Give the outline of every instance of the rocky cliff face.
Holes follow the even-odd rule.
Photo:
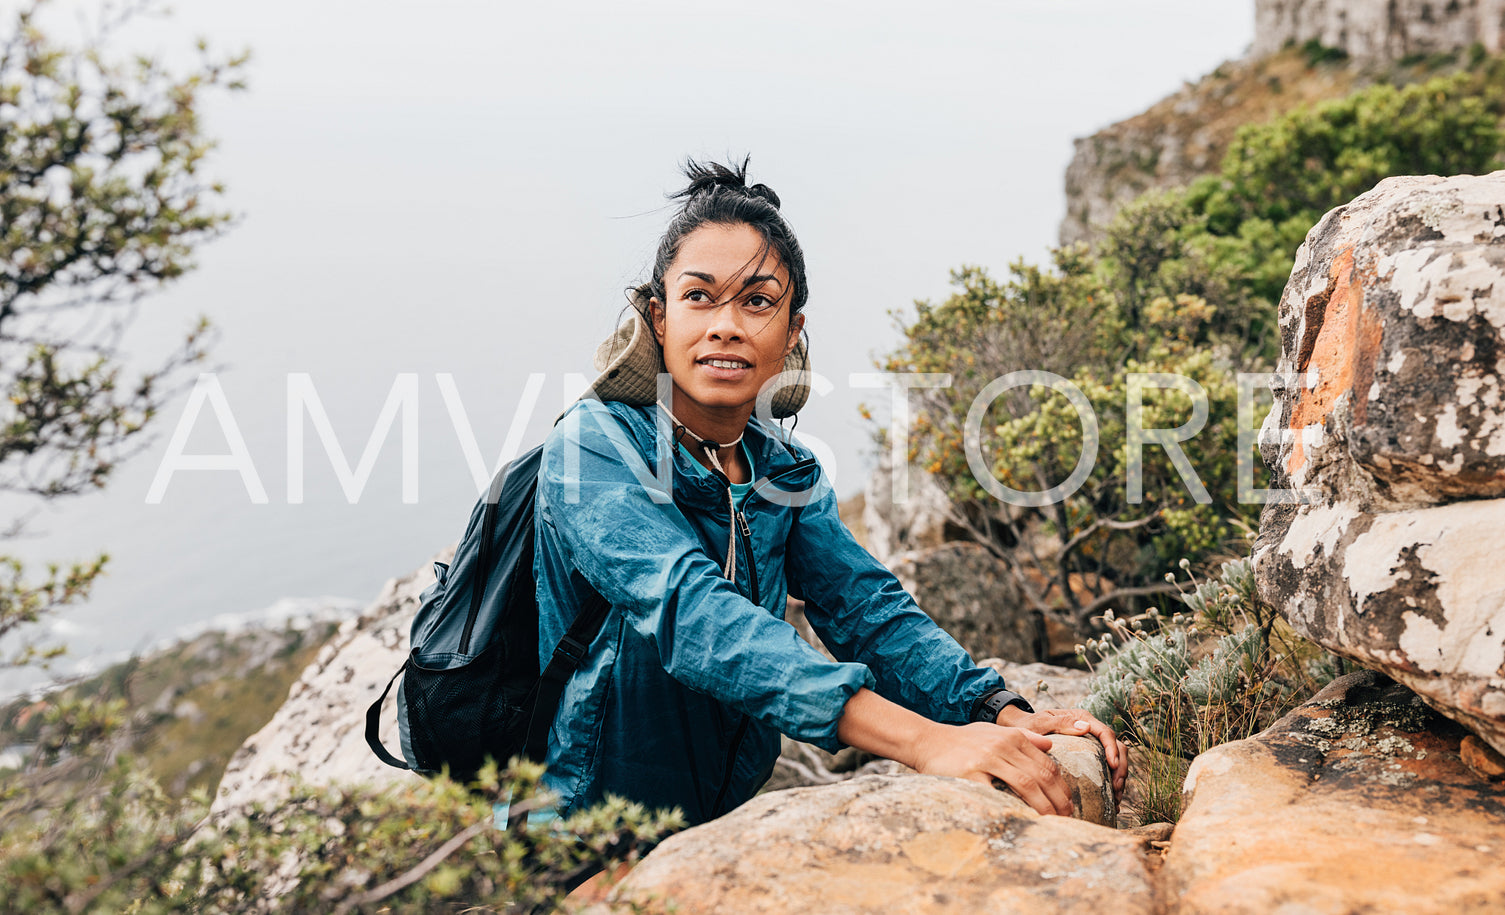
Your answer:
[[[1256,0],[1256,33],[1251,54],[1256,57],[1275,53],[1290,43],[1298,45],[1314,40],[1327,47],[1341,49],[1353,58],[1398,60],[1409,55],[1454,51],[1478,43],[1493,53],[1501,49],[1502,30],[1505,26],[1505,0]]]
[[[1406,81],[1428,74],[1394,66],[1411,58],[1462,51],[1476,44],[1493,53],[1505,46],[1505,0],[1256,0],[1256,35],[1248,58],[1228,63],[1195,84],[1189,84],[1142,113],[1075,142],[1075,152],[1066,174],[1067,211],[1058,233],[1062,244],[1095,241],[1119,208],[1147,190],[1180,186],[1216,170],[1238,126],[1267,120],[1305,104],[1344,96],[1381,76]],[[1313,66],[1299,48],[1309,42],[1345,53],[1350,60],[1343,66]]]
[[[423,590],[435,580],[431,562],[403,577],[389,580],[376,600],[357,617],[346,621],[290,690],[288,697],[269,723],[245,742],[227,764],[212,807],[221,814],[257,803],[276,804],[289,795],[295,778],[314,785],[391,784],[418,776],[385,766],[371,752],[364,741],[364,712],[407,656],[409,628]],[[395,753],[398,742],[394,691],[387,696],[381,738]],[[450,561],[454,551],[453,544],[434,557],[435,561]]]
[[[1302,105],[1346,96],[1371,77],[1358,69],[1342,67],[1312,67],[1300,51],[1286,51],[1270,57],[1227,63],[1194,84],[1188,84],[1140,114],[1075,141],[1075,153],[1065,175],[1067,211],[1059,230],[1061,244],[1095,241],[1120,207],[1147,191],[1181,186],[1200,176],[1215,171],[1240,125],[1263,122]]]

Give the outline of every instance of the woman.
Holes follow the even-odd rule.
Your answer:
[[[655,807],[679,806],[693,825],[719,816],[750,798],[771,774],[783,734],[832,750],[849,744],[929,773],[1005,783],[1040,813],[1071,814],[1070,796],[1048,752],[1048,733],[1095,736],[1104,743],[1116,793],[1126,778],[1126,751],[1110,729],[1080,710],[1033,712],[994,671],[976,666],[961,647],[924,614],[891,574],[856,543],[839,518],[836,497],[809,452],[756,412],[760,392],[787,368],[806,369],[800,340],[807,294],[803,256],[770,188],[745,184],[745,159],[741,168],[687,163],[683,203],[661,241],[650,281],[635,292],[633,317],[600,352],[595,395],[576,404],[562,417],[544,446],[537,501],[536,532],[541,664],[546,662],[591,586],[611,603],[611,616],[567,685],[550,736],[546,781],[566,815],[612,793]],[[808,620],[837,661],[810,648],[783,619],[788,593],[805,600]],[[781,387],[764,406],[776,418],[793,414],[807,392],[797,383]]]

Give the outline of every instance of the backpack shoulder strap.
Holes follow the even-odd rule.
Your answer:
[[[541,764],[547,756],[548,732],[557,712],[565,684],[582,663],[589,645],[599,633],[610,610],[610,603],[593,588],[573,622],[554,650],[550,660],[541,674],[529,724],[525,753],[529,758]]]

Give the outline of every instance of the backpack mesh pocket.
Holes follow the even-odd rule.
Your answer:
[[[404,692],[409,708],[410,739],[416,770],[427,773],[439,772],[447,762],[452,779],[470,781],[489,756],[502,765],[524,752],[537,683],[537,669],[519,676],[515,666],[505,664],[501,641],[496,641],[464,665],[445,668],[427,668],[413,652],[405,663]]]

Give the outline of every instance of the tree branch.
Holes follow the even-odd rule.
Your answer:
[[[345,915],[358,906],[365,906],[391,896],[421,879],[438,866],[451,854],[493,825],[489,820],[482,819],[453,837],[413,868],[401,875],[359,896],[346,899],[335,911],[336,915]]]

